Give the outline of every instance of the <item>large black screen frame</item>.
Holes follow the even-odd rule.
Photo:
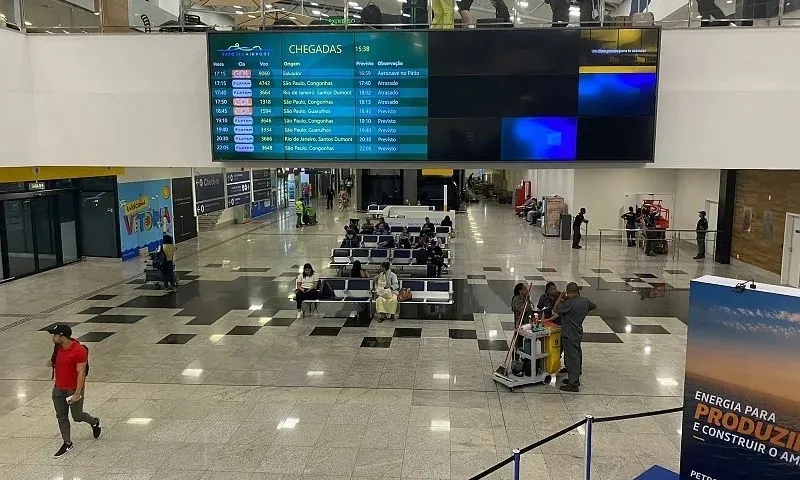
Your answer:
[[[427,36],[428,62],[428,126],[427,159],[355,159],[354,155],[337,158],[291,158],[293,162],[321,164],[346,162],[373,163],[400,161],[411,163],[426,162],[445,163],[450,162],[529,163],[604,163],[653,163],[655,158],[656,122],[658,98],[658,70],[660,63],[660,27],[625,28],[607,27],[602,28],[548,29],[479,29],[468,31],[447,31],[413,30]],[[616,150],[605,148],[613,143],[590,141],[588,136],[576,132],[575,158],[565,159],[533,158],[502,158],[501,149],[504,116],[481,110],[481,105],[469,107],[475,112],[465,111],[463,106],[453,106],[454,115],[446,115],[436,97],[443,91],[437,85],[448,85],[447,77],[468,81],[466,77],[482,78],[490,83],[502,80],[508,85],[546,84],[551,79],[555,82],[563,75],[563,83],[553,83],[552,91],[562,96],[576,80],[567,76],[579,74],[577,67],[600,68],[596,59],[591,59],[590,49],[604,43],[582,37],[586,31],[602,36],[640,31],[655,48],[640,57],[646,57],[644,64],[639,57],[629,66],[646,65],[654,67],[655,79],[651,115],[620,113],[613,115],[634,132],[644,132],[648,138],[638,139],[642,144]],[[361,31],[356,29],[316,31],[304,29],[297,32],[293,29],[269,32],[212,32],[207,35],[207,60],[209,68],[209,106],[212,110],[211,38],[229,35],[280,35],[288,33],[312,33],[320,36]],[[551,98],[529,98],[525,101],[516,102],[500,95],[501,102],[516,109],[508,113],[519,116],[525,115],[526,108],[543,108],[542,118],[554,114],[547,109],[557,103]],[[448,140],[434,137],[441,134],[439,124],[452,119],[454,125],[472,125],[473,129],[450,132],[449,139],[467,138],[480,148],[476,156],[464,145],[457,148],[443,143]],[[213,147],[215,130],[211,120],[212,161],[227,161],[285,162],[285,159],[265,158],[253,159],[219,158]],[[452,63],[447,69],[438,59],[444,54],[458,62],[459,50],[464,61],[453,69]],[[598,116],[590,112],[577,122],[579,126],[596,125]],[[453,45],[461,45],[473,39],[482,49],[452,49]],[[382,30],[373,32],[383,36],[409,32],[409,30]],[[614,142],[628,141],[624,132],[619,132]],[[565,98],[565,104],[577,104],[577,97]],[[481,120],[492,128],[481,132]],[[616,63],[616,68],[624,68],[626,61]],[[531,50],[530,45],[548,47]],[[601,131],[610,131],[609,125],[604,125]],[[525,76],[537,77],[526,83]],[[578,158],[579,153],[591,157]],[[604,148],[602,152],[590,148]],[[565,55],[564,49],[573,51]]]

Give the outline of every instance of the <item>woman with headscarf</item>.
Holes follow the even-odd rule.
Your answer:
[[[397,294],[400,288],[398,279],[395,273],[391,271],[389,262],[383,262],[381,266],[381,271],[376,280],[376,311],[379,316],[378,322],[380,323],[387,318],[394,321],[397,312],[398,306]]]

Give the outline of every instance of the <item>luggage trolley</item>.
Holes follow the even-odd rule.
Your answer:
[[[560,368],[560,329],[554,325],[549,326],[542,326],[528,331],[521,329],[515,330],[510,349],[513,349],[513,354],[506,357],[506,363],[493,372],[493,379],[497,382],[504,385],[513,391],[514,388],[533,384],[547,384],[551,382],[553,376]],[[508,360],[512,357],[530,361],[531,375],[518,371],[513,371]],[[523,338],[522,348],[517,347],[517,338]]]
[[[145,263],[144,273],[145,277],[145,285],[152,284],[153,288],[158,290],[162,289],[163,277],[161,271],[155,268],[153,264],[156,252],[148,253],[148,258]],[[178,286],[179,284],[177,272],[175,274],[175,285]]]

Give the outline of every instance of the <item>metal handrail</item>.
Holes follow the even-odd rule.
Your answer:
[[[516,447],[513,451],[513,455],[501,461],[472,477],[468,480],[478,480],[485,477],[510,463],[514,462],[513,475],[513,480],[519,480],[521,473],[521,455],[541,446],[575,429],[585,425],[585,433],[586,437],[584,459],[585,466],[584,473],[584,480],[591,480],[592,445],[593,437],[593,424],[640,418],[682,412],[684,408],[683,406],[674,408],[605,417],[595,417],[587,414],[584,419],[526,447],[520,449]]]
[[[673,259],[679,259],[680,255],[679,251],[679,247],[681,240],[681,232],[690,232],[696,234],[698,233],[696,229],[658,229],[636,228],[632,229],[622,228],[599,228],[598,253],[598,257],[602,257],[602,244],[604,232],[629,232],[631,231],[644,233],[653,232],[659,233],[674,232],[678,234],[669,238],[665,237],[662,241],[670,242],[677,247],[673,249]],[[712,252],[716,251],[716,245],[717,237],[721,230],[714,229],[704,231],[705,234],[714,233],[712,240]],[[637,246],[636,250],[637,258],[639,249]],[[648,238],[644,241],[650,241]]]
[[[218,28],[230,29],[235,32],[244,31],[274,31],[280,29],[295,30],[332,30],[337,31],[370,28],[382,28],[429,29],[429,24],[405,24],[393,23],[391,24],[353,24],[348,26],[340,25],[266,25],[262,28],[257,26],[247,27],[234,27],[230,25],[185,25],[182,30],[180,26],[173,26],[174,31],[159,32],[157,26],[153,26],[148,35],[184,33],[204,33],[195,31],[204,27],[213,32]],[[144,25],[97,25],[73,25],[69,26],[59,25],[26,27],[24,33],[34,35],[90,34],[107,33],[119,34],[134,33],[143,33]],[[700,26],[686,26],[686,20],[665,20],[654,22],[653,26],[658,26],[672,30],[696,30]],[[800,17],[788,19],[797,22],[797,24],[787,24],[785,19],[777,20],[781,24],[771,25],[753,25],[744,28],[751,29],[783,29],[800,28]],[[513,24],[518,28],[530,29],[551,28],[551,23],[535,23]],[[729,19],[733,22],[751,21],[754,19]],[[462,27],[451,30],[457,32],[471,30]],[[568,25],[580,26],[580,22],[575,21]],[[605,26],[615,26],[606,21]],[[595,22],[587,22],[594,26],[599,22]],[[119,30],[128,28],[129,32]],[[105,30],[115,30],[109,33]],[[692,23],[700,22],[697,20]]]
[[[262,0],[257,10],[240,12],[256,16],[252,26],[220,25],[187,25],[185,14],[191,12],[209,12],[235,15],[235,12],[223,12],[198,8],[179,2],[178,25],[171,27],[178,33],[195,31],[204,28],[211,30],[222,28],[240,31],[284,28],[291,29],[327,29],[342,30],[368,28],[409,28],[426,29],[430,28],[429,22],[423,23],[360,24],[346,22],[342,25],[267,25],[266,21],[269,16],[281,13],[288,15],[299,15],[320,20],[322,17],[307,14],[301,1],[299,11],[273,8],[272,3]],[[785,18],[786,0],[778,0],[777,16],[766,18],[730,18],[719,19],[701,18],[697,9],[696,0],[687,0],[687,18],[678,20],[657,20],[652,25],[657,26],[682,29],[692,29],[702,27],[704,22],[713,22],[719,27],[721,23],[728,22],[732,24],[750,22],[775,20],[776,25],[749,25],[753,28],[800,27],[800,18]],[[95,30],[102,34],[107,30],[129,29],[134,31],[144,29],[144,25],[106,25],[102,2],[98,2],[98,25],[70,26],[46,26],[38,25],[29,27],[32,33],[47,33],[51,34],[72,33],[91,33]],[[518,9],[518,2],[514,1],[511,6],[511,14],[510,23],[519,28],[551,28],[553,20],[534,13],[539,7],[523,12]],[[605,14],[605,0],[597,0],[600,12],[604,12],[599,18],[586,21],[568,21],[567,26],[630,26],[630,20],[621,22]],[[318,7],[336,14],[342,12],[345,18],[351,18],[350,0],[342,0],[342,5],[322,4]],[[26,33],[24,0],[13,0],[21,19],[16,19],[18,23],[8,22],[17,26],[24,33]],[[795,25],[786,25],[786,20],[796,20]],[[493,25],[506,25],[510,22],[499,21]],[[433,12],[429,0],[428,13]],[[476,7],[475,11],[490,11]],[[452,30],[469,30],[465,28],[455,28]],[[521,16],[527,16],[534,18],[525,18],[524,23]],[[481,26],[494,24],[484,23]]]

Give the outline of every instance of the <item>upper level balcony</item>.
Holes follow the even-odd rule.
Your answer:
[[[362,28],[497,28],[501,27],[532,28],[595,26],[656,25],[666,28],[793,26],[800,23],[800,0],[409,0],[318,0],[0,0],[0,26],[28,33],[47,34],[139,32],[143,33],[200,32],[210,30],[266,30],[276,28],[328,28],[339,29]]]

